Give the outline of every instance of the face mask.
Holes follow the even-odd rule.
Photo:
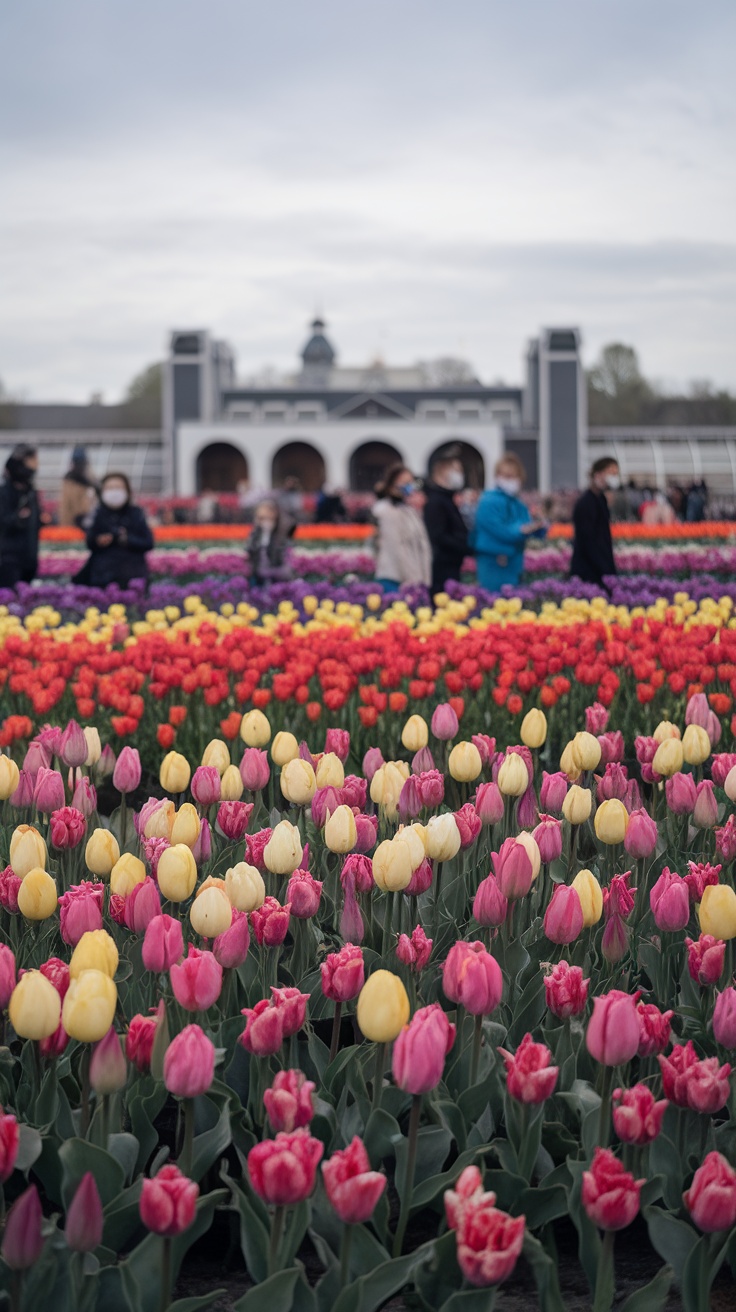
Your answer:
[[[412,482],[408,482],[400,485],[398,490],[405,496],[410,496],[416,489],[416,485]]]
[[[447,477],[447,486],[450,490],[457,491],[461,490],[465,484],[465,479],[463,474],[460,470],[449,470]]]
[[[517,496],[521,489],[521,481],[517,478],[498,477],[496,481],[498,488],[510,496]]]
[[[606,488],[610,490],[618,490],[621,485],[621,481],[619,475],[607,475],[605,481]]]
[[[112,509],[118,509],[123,507],[128,501],[128,496],[125,490],[120,488],[110,488],[103,491],[101,495],[101,499],[104,505]]]

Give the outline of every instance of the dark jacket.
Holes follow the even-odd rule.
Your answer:
[[[454,499],[455,492],[430,482],[426,487],[426,501],[424,509],[424,519],[432,550],[432,593],[443,591],[448,580],[459,580],[463,561],[468,549],[468,530],[461,512]]]
[[[283,581],[292,578],[292,572],[286,562],[287,546],[287,538],[278,531],[270,534],[268,541],[264,543],[264,536],[260,526],[255,526],[249,540],[247,549],[251,567],[251,581],[257,585],[270,582]]]
[[[20,485],[7,476],[0,485],[0,587],[13,587],[20,581],[29,582],[36,576],[38,562],[38,543],[40,523],[40,510],[38,496],[31,484]],[[25,510],[30,512],[26,515],[20,513]]]
[[[616,574],[611,533],[609,507],[605,494],[588,489],[576,502],[573,513],[574,539],[570,573],[585,582],[603,585],[603,577]]]
[[[102,504],[97,509],[86,536],[87,545],[91,553],[84,571],[83,581],[94,587],[104,587],[115,582],[125,587],[132,579],[147,579],[149,573],[145,554],[153,548],[153,536],[142,509],[129,503],[120,509],[112,509]],[[97,537],[112,533],[113,541],[107,548],[97,545]]]

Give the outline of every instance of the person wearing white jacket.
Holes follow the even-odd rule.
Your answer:
[[[372,511],[378,527],[376,549],[375,581],[386,591],[397,591],[402,584],[417,584],[429,587],[431,582],[431,545],[421,515],[411,503],[419,490],[412,472],[398,462],[390,467],[376,489],[377,500]]]

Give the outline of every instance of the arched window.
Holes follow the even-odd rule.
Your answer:
[[[302,441],[292,441],[282,447],[275,453],[272,463],[272,483],[274,487],[282,486],[288,478],[297,478],[304,492],[314,492],[319,490],[325,481],[326,475],[325,461],[319,451],[309,443]]]
[[[363,443],[355,449],[350,458],[349,473],[351,490],[363,492],[371,491],[389,466],[404,459],[403,455],[392,445],[383,441],[375,440]]]
[[[247,458],[242,451],[230,443],[224,442],[213,442],[202,450],[197,458],[196,471],[197,490],[201,492],[205,490],[216,492],[234,492],[239,482],[249,479],[249,470]]]

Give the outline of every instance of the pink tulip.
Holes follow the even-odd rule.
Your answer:
[[[417,897],[428,890],[431,887],[434,875],[432,862],[426,857],[412,873],[411,879],[404,892],[407,897]]]
[[[64,787],[62,778],[58,771],[42,767],[38,770],[34,790],[34,804],[40,813],[49,814],[64,807],[65,803]]]
[[[90,1086],[100,1096],[105,1096],[116,1092],[125,1087],[127,1079],[127,1064],[123,1054],[119,1037],[114,1028],[111,1028],[103,1038],[93,1046],[89,1070]]]
[[[399,817],[402,823],[416,818],[421,812],[423,805],[420,786],[419,777],[413,774],[403,783],[398,800],[398,809]]]
[[[376,815],[355,814],[356,834],[355,853],[364,854],[374,850],[377,840],[378,819]]]
[[[322,1171],[325,1188],[329,1202],[342,1222],[346,1224],[361,1224],[369,1220],[386,1188],[387,1180],[383,1174],[371,1170],[368,1154],[363,1141],[356,1136],[345,1149],[335,1151],[330,1159],[322,1164]]]
[[[284,941],[289,930],[290,914],[290,907],[288,903],[284,906],[280,905],[274,897],[268,896],[261,907],[250,913],[251,925],[254,935],[259,946],[273,947],[281,945]]]
[[[223,969],[233,969],[242,964],[246,959],[250,944],[250,937],[247,913],[233,909],[230,927],[214,939],[212,946],[213,955]]]
[[[636,1010],[636,999],[631,995],[615,989],[593,999],[594,1010],[586,1031],[586,1047],[595,1060],[604,1065],[611,1066],[624,1065],[637,1053],[640,1037],[639,1020]]]
[[[639,1083],[631,1088],[624,1090],[618,1088],[614,1090],[612,1114],[614,1129],[619,1139],[624,1143],[643,1146],[652,1142],[660,1133],[664,1114],[669,1104],[667,1099],[656,1101],[650,1089],[644,1083]]]
[[[595,1152],[591,1169],[583,1172],[582,1181],[581,1200],[588,1217],[600,1228],[606,1231],[615,1231],[629,1226],[639,1212],[641,1188],[645,1181],[635,1179],[609,1149],[597,1147]]]
[[[715,830],[716,844],[716,854],[721,857],[724,862],[728,863],[736,859],[736,816],[730,815],[725,825]]]
[[[199,1187],[194,1181],[183,1175],[175,1165],[170,1164],[162,1167],[154,1178],[143,1180],[139,1208],[142,1222],[152,1232],[159,1235],[172,1237],[181,1234],[191,1226],[195,1217]]]
[[[696,797],[696,787],[695,782],[691,774],[677,773],[665,781],[665,793],[667,805],[670,811],[679,816],[690,815],[695,805]]]
[[[12,806],[18,809],[29,808],[33,805],[34,783],[34,777],[25,769],[21,769],[19,775],[19,781],[15,790],[9,799]]]
[[[443,803],[445,794],[444,777],[441,772],[435,769],[429,769],[420,773],[416,777],[421,806],[429,810],[435,810]]]
[[[238,1040],[248,1052],[258,1056],[267,1056],[278,1052],[284,1042],[283,1011],[274,1005],[272,1000],[262,999],[252,1008],[243,1008],[242,1013],[246,1018],[246,1027]]]
[[[472,803],[467,802],[455,814],[455,819],[461,838],[461,850],[466,850],[477,840],[482,828],[482,822]]]
[[[55,730],[56,738],[53,750],[49,750],[45,745],[37,741],[32,741],[29,745],[23,761],[23,768],[32,778],[35,786],[39,769],[50,769],[53,756],[58,754],[58,747],[61,735],[59,729]]]
[[[240,763],[240,774],[245,788],[251,792],[261,791],[268,783],[270,776],[270,770],[267,753],[259,748],[246,748]]]
[[[525,846],[515,838],[511,837],[504,841],[498,852],[492,853],[493,868],[501,893],[509,900],[519,899],[529,892],[533,879],[533,867]]]
[[[51,813],[50,822],[50,834],[52,846],[58,850],[69,850],[75,848],[84,838],[86,830],[86,822],[83,814],[75,808],[70,806],[65,806]]]
[[[240,841],[246,833],[253,809],[253,804],[234,800],[230,800],[221,803],[218,809],[216,824],[222,834],[231,841]]]
[[[692,1041],[688,1041],[685,1045],[675,1045],[668,1056],[659,1055],[658,1060],[661,1068],[663,1089],[666,1098],[678,1106],[710,1115],[722,1110],[729,1098],[731,1066],[727,1063],[721,1066],[717,1057],[699,1060]]]
[[[369,783],[378,769],[382,767],[385,763],[381,750],[377,747],[371,747],[366,752],[363,758],[362,765],[363,773]]]
[[[150,838],[143,838],[141,842],[142,854],[148,866],[151,877],[157,879],[158,864],[162,853],[170,847],[169,839],[161,837],[154,837]]]
[[[24,1271],[35,1265],[41,1255],[44,1245],[42,1230],[43,1215],[36,1185],[31,1185],[15,1201],[8,1214],[0,1250],[5,1261],[12,1271]]]
[[[113,786],[122,794],[133,792],[140,786],[142,771],[139,753],[136,748],[127,745],[122,748],[115,764],[112,778]]]
[[[4,1113],[0,1107],[0,1184],[4,1184],[11,1176],[15,1168],[20,1142],[20,1132],[18,1122],[15,1116],[9,1113]]]
[[[412,758],[411,769],[413,774],[419,775],[436,769],[436,763],[429,747],[425,746],[417,751]]]
[[[717,1042],[723,1047],[730,1049],[736,1049],[736,988],[730,987],[722,991],[717,997],[713,1013],[713,1032]]]
[[[360,947],[347,943],[337,952],[329,954],[320,966],[322,991],[325,997],[336,1002],[345,1002],[356,998],[362,989],[365,979],[363,955]]]
[[[221,793],[221,778],[218,770],[212,766],[199,766],[195,771],[192,777],[190,787],[193,798],[201,807],[209,807],[219,802]]]
[[[601,763],[605,766],[616,763],[620,763],[623,758],[625,750],[625,744],[623,734],[619,731],[605,733],[598,736],[598,742],[601,749]]]
[[[550,774],[544,771],[540,792],[540,806],[545,813],[559,814],[562,810],[562,806],[569,787],[567,776],[561,772]]]
[[[319,908],[323,884],[319,881],[315,880],[307,870],[298,869],[291,875],[287,887],[286,900],[291,909],[291,915],[298,919],[309,919],[315,916]]]
[[[189,1024],[171,1042],[165,1052],[163,1073],[164,1083],[169,1092],[178,1097],[193,1098],[208,1091],[214,1078],[215,1050],[214,1045],[197,1024]]]
[[[76,721],[70,720],[61,735],[56,753],[65,765],[72,768],[81,767],[85,762],[88,752],[88,746],[82,729]]]
[[[718,983],[723,971],[726,945],[724,941],[715,939],[712,935],[701,934],[696,942],[686,937],[685,943],[688,955],[688,970],[691,977],[694,981],[705,987]]]
[[[690,918],[690,903],[688,886],[682,877],[665,867],[650,892],[650,904],[657,928],[664,932],[678,932],[686,927]]]
[[[283,1132],[290,1133],[295,1130],[309,1125],[314,1115],[314,1108],[312,1095],[316,1086],[299,1070],[280,1070],[275,1077],[271,1086],[264,1092],[263,1099],[267,1116],[274,1133]]]
[[[544,933],[551,942],[558,944],[568,944],[576,939],[582,931],[584,923],[582,906],[578,892],[575,888],[561,884],[556,886],[544,917]]]
[[[722,1154],[712,1150],[706,1156],[702,1164],[695,1172],[690,1189],[683,1196],[683,1200],[691,1215],[692,1219],[701,1231],[708,1233],[730,1230],[736,1223],[736,1171]]]
[[[169,972],[174,995],[181,1006],[192,1012],[205,1011],[216,1002],[220,995],[222,984],[222,967],[211,952],[199,950],[189,943],[188,955],[181,963],[172,965]]]
[[[716,787],[722,788],[729,773],[736,765],[736,752],[732,753],[722,753],[712,756],[711,761],[711,777]]]
[[[350,806],[354,810],[361,810],[365,807],[367,799],[368,783],[366,779],[355,775],[349,774],[345,776],[341,791],[343,804]]]
[[[688,888],[691,903],[699,903],[702,899],[705,888],[709,886],[714,886],[718,884],[722,868],[721,864],[713,865],[707,862],[701,862],[688,861],[688,874],[683,877]]]
[[[180,921],[166,914],[162,914],[153,918],[146,927],[142,949],[142,958],[145,969],[154,973],[168,972],[182,958],[184,948],[182,927]]]
[[[628,855],[636,859],[640,859],[652,855],[656,847],[657,839],[657,825],[645,810],[641,808],[632,811],[624,840],[624,847]]]
[[[583,970],[579,967],[570,965],[565,961],[560,961],[544,979],[546,1005],[553,1014],[560,1019],[565,1019],[582,1014],[586,1007],[590,980],[583,978]]]
[[[245,862],[254,866],[261,872],[265,873],[264,851],[272,836],[272,831],[269,827],[246,837],[245,846]]]
[[[161,914],[161,900],[157,884],[149,875],[144,880],[134,886],[130,893],[125,898],[124,921],[127,928],[138,935],[144,933],[150,922]]]
[[[16,984],[16,964],[15,957],[11,949],[6,944],[0,944],[0,1012],[6,1008]]]
[[[325,753],[331,753],[337,756],[340,761],[344,764],[348,758],[350,750],[350,731],[339,728],[329,728],[326,730],[325,743]]]
[[[141,1073],[149,1073],[152,1053],[157,1028],[158,1018],[156,1014],[148,1016],[137,1014],[131,1018],[126,1036],[126,1055],[128,1060]]]
[[[598,779],[596,795],[599,804],[606,800],[616,799],[623,801],[626,797],[629,783],[627,770],[619,764],[610,764],[606,765],[604,775]]]
[[[674,1014],[671,1010],[663,1013],[653,1004],[647,1004],[640,1001],[635,1004],[640,1028],[640,1038],[638,1050],[638,1057],[648,1057],[664,1051],[670,1042],[671,1032],[671,1020]]]
[[[548,865],[560,858],[562,850],[562,826],[560,821],[554,817],[546,814],[540,814],[539,822],[533,831],[532,836],[537,844],[542,862]]]
[[[434,737],[441,741],[449,741],[457,735],[459,728],[459,722],[456,712],[449,703],[440,703],[435,707],[431,721],[431,731]]]
[[[504,812],[504,800],[496,783],[486,782],[477,787],[475,799],[475,808],[483,824],[488,825],[496,824],[502,819]]]
[[[408,1024],[401,1031],[394,1042],[392,1057],[392,1070],[394,1081],[403,1091],[416,1095],[425,1093],[437,1086],[441,1080],[446,1056],[454,1042],[456,1029],[437,1002],[416,1011]]]
[[[104,887],[102,883],[83,882],[79,885],[73,886],[59,898],[61,938],[68,944],[75,947],[85,932],[101,930],[103,922]]]
[[[597,736],[604,733],[607,727],[609,719],[609,713],[606,707],[599,702],[595,702],[593,705],[586,708],[585,713],[586,732],[594,736]]]
[[[471,735],[471,740],[478,750],[480,755],[483,768],[486,768],[492,764],[496,751],[496,739],[485,734],[480,733]]]
[[[101,1244],[104,1220],[101,1200],[94,1176],[90,1170],[83,1175],[68,1209],[64,1231],[67,1246],[70,1250],[83,1253],[92,1252]]]
[[[410,937],[403,932],[399,937],[396,949],[396,955],[398,960],[418,974],[425,968],[429,961],[433,944],[433,940],[427,938],[422,926],[416,926]]]
[[[718,817],[718,804],[715,795],[713,783],[709,780],[703,780],[696,787],[696,799],[692,815],[695,826],[700,829],[709,829],[715,827]]]
[[[508,901],[501,891],[495,875],[489,874],[479,885],[473,903],[473,917],[481,926],[496,927],[504,923],[508,912]]]
[[[297,1032],[304,1025],[306,1017],[306,1009],[309,999],[309,995],[301,992],[297,987],[271,987],[273,1004],[281,1011],[284,1036],[289,1037]]]
[[[314,1190],[316,1171],[324,1150],[323,1144],[302,1129],[289,1133],[280,1133],[272,1140],[266,1140],[255,1145],[248,1154],[247,1162],[250,1182],[254,1190],[267,1205],[279,1207],[293,1206],[305,1200]]]
[[[503,991],[503,978],[501,970],[497,962],[480,942],[457,941],[450,950],[443,967],[443,991],[449,1000],[463,1005],[470,1014],[479,1015],[489,1014],[499,1005]]]
[[[552,1053],[546,1045],[534,1042],[530,1033],[526,1033],[523,1038],[514,1055],[502,1048],[498,1049],[505,1062],[507,1078],[507,1089],[510,1096],[521,1103],[534,1105],[546,1101],[554,1091],[557,1083],[559,1068],[551,1065]]]

